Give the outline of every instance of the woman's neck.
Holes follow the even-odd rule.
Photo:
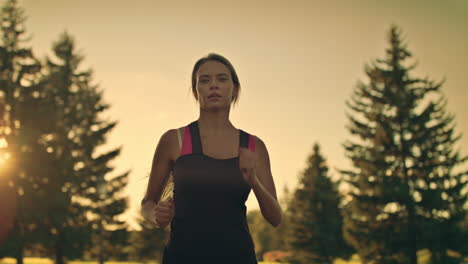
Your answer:
[[[229,119],[229,113],[223,112],[200,112],[200,115],[198,119],[199,128],[204,131],[204,134],[211,134],[209,135],[218,134],[223,134],[231,131],[235,129],[235,128],[232,124]]]

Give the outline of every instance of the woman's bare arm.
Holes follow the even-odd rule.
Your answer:
[[[282,210],[278,201],[277,196],[275,184],[272,176],[270,164],[270,160],[267,148],[265,144],[259,137],[255,136],[255,142],[256,150],[259,156],[256,171],[257,179],[256,183],[252,188],[256,196],[260,206],[261,212],[264,217],[272,226],[276,227],[281,224],[282,218]]]
[[[173,164],[171,157],[172,149],[172,145],[176,136],[176,129],[170,129],[163,134],[160,139],[156,148],[153,158],[152,165],[147,188],[146,194],[141,203],[142,205],[149,200],[153,201],[157,204],[161,197],[164,187],[168,181]]]

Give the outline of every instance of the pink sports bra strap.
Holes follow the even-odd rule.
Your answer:
[[[255,152],[255,149],[254,136],[250,134],[249,133],[248,149],[252,151],[253,152]]]
[[[192,139],[189,127],[188,128],[188,124],[184,129],[184,134],[182,143],[182,147],[180,155],[192,154]]]

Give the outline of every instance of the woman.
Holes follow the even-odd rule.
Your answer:
[[[231,63],[221,55],[212,53],[197,61],[192,72],[192,92],[200,107],[199,118],[186,126],[176,129],[170,129],[162,135],[155,152],[146,194],[142,202],[142,214],[146,220],[155,224],[159,227],[166,227],[169,223],[171,229],[169,241],[164,249],[163,264],[184,263],[225,263],[248,264],[257,263],[253,242],[247,224],[245,203],[251,190],[253,190],[259,203],[263,217],[275,228],[281,221],[281,209],[277,200],[276,190],[272,176],[267,148],[261,139],[233,126],[229,119],[231,104],[237,101],[240,90],[239,79]],[[162,199],[164,186],[173,186],[174,198]]]

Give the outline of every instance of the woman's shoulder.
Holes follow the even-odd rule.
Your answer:
[[[261,137],[256,134],[252,133],[249,130],[239,129],[248,135],[249,139],[249,141],[251,140],[253,144],[255,149],[259,149],[265,150],[266,148],[266,146],[264,142],[261,138]]]
[[[163,135],[162,137],[168,138],[166,139],[170,141],[172,141],[169,139],[177,139],[177,133],[179,132],[180,135],[183,136],[186,126],[181,126],[183,127],[177,127],[168,129]]]
[[[250,149],[255,152],[261,157],[265,160],[269,160],[269,155],[267,147],[265,143],[262,139],[262,138],[257,135],[250,134],[248,135],[251,135],[252,141],[251,139],[252,145],[249,144],[249,149]]]
[[[171,159],[176,159],[179,154],[181,145],[181,141],[179,144],[179,137],[180,135],[180,140],[182,140],[184,135],[184,130],[186,126],[182,126],[182,127],[169,128],[162,135],[159,143],[163,149],[169,153],[170,153]],[[179,135],[178,133],[179,130]]]

